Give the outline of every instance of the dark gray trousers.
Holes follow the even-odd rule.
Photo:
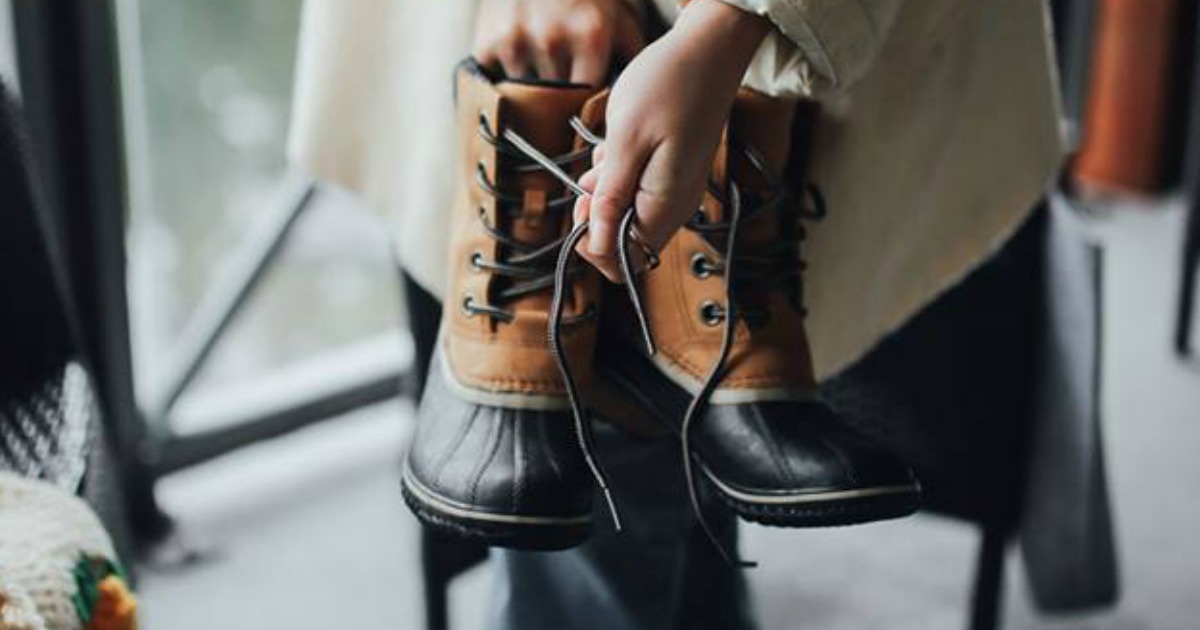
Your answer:
[[[742,572],[726,564],[696,523],[683,481],[679,441],[673,438],[652,439],[634,438],[609,427],[596,427],[601,461],[609,474],[624,523],[624,532],[614,532],[601,498],[597,496],[597,527],[591,539],[583,546],[562,552],[522,552],[496,549],[491,555],[496,575],[491,627],[497,630],[653,630],[689,629],[742,630],[754,628]],[[706,512],[727,548],[737,548],[736,521],[730,513],[705,494]]]

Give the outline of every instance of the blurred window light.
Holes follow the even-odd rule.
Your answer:
[[[11,6],[9,0],[0,0],[0,82],[9,90],[15,92],[17,88],[17,73],[15,49],[15,39],[13,30]]]
[[[301,2],[249,1],[118,0],[117,11],[129,185],[129,288],[139,398],[151,400],[179,345],[227,268],[286,196],[279,194],[301,176],[289,171],[284,155]],[[320,187],[273,263],[217,345],[212,356],[179,403],[181,407],[212,402],[224,388],[295,372],[289,366],[318,364],[321,353],[336,353],[338,366],[347,366],[346,348],[362,347],[364,338],[394,348],[393,359],[403,362],[407,340],[397,323],[399,303],[386,230],[348,195]],[[363,363],[379,362],[379,348],[363,349]],[[164,427],[188,432],[206,427],[189,425]],[[201,418],[214,415],[194,410],[180,415]]]

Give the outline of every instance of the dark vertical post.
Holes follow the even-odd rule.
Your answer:
[[[1004,528],[993,526],[985,526],[980,547],[971,607],[970,630],[996,630],[1000,627],[1005,561],[1008,537]]]
[[[1188,136],[1183,179],[1188,213],[1183,246],[1182,264],[1175,335],[1175,349],[1181,356],[1190,357],[1194,352],[1191,346],[1193,322],[1195,309],[1197,275],[1200,270],[1200,14],[1190,35],[1193,52],[1192,82],[1190,100],[1190,132]]]
[[[1063,115],[1067,124],[1069,150],[1075,150],[1080,145],[1079,130],[1084,112],[1090,66],[1091,48],[1093,43],[1092,32],[1095,13],[1095,0],[1053,0],[1051,4],[1054,23],[1054,32],[1059,65],[1063,104]]]
[[[67,267],[86,352],[99,385],[102,408],[116,444],[128,510],[135,536],[144,541],[161,538],[171,530],[170,520],[159,509],[153,493],[154,479],[144,461],[149,437],[135,402],[126,285],[125,219],[126,208],[117,42],[111,0],[58,0],[48,2],[18,0],[13,6],[23,104],[29,117],[34,154],[43,177],[53,230]]]

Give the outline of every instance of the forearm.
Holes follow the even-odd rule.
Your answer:
[[[681,13],[670,33],[675,36],[688,38],[706,45],[720,45],[723,55],[704,55],[714,66],[713,70],[725,73],[732,71],[743,72],[763,40],[771,30],[772,24],[766,17],[749,12],[719,0],[696,0],[689,3]]]

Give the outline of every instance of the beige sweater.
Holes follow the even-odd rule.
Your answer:
[[[730,5],[769,18],[776,28],[761,46],[747,73],[744,84],[767,94],[799,96],[820,99],[827,98],[856,82],[873,64],[888,36],[905,0],[722,0]],[[674,0],[654,0],[659,12],[671,19],[678,10]]]
[[[812,227],[804,252],[810,263],[806,286],[815,364],[821,376],[835,372],[858,357],[996,250],[1028,214],[1059,168],[1058,103],[1042,0],[725,0],[768,16],[778,29],[758,53],[746,83],[772,94],[805,94],[823,100],[826,114],[813,146],[813,180],[825,192],[830,216]],[[472,0],[306,0],[289,153],[294,162],[316,176],[351,189],[397,222],[399,258],[413,277],[437,294],[443,291],[449,209],[454,185],[451,74],[454,64],[467,54],[475,5]],[[672,0],[653,0],[668,11]]]

